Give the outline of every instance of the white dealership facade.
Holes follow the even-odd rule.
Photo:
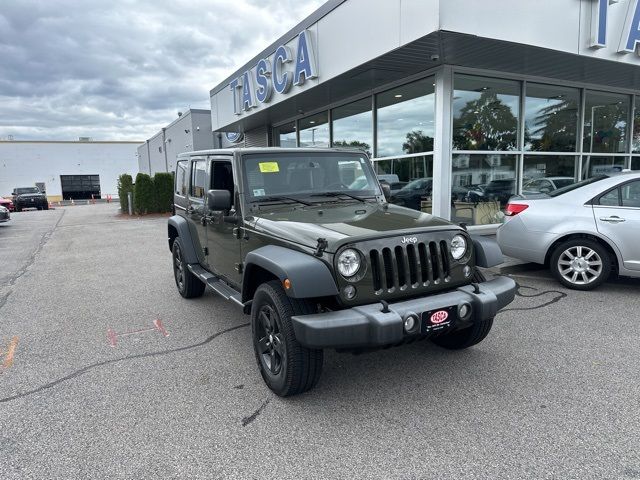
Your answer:
[[[379,173],[396,173],[402,181],[432,179],[433,187],[422,196],[419,208],[450,219],[480,226],[498,223],[506,197],[543,177],[562,177],[577,180],[609,170],[640,167],[640,59],[636,51],[640,38],[640,7],[637,0],[539,0],[535,2],[504,0],[384,0],[330,0],[210,91],[212,131],[236,133],[238,146],[347,146],[367,149]],[[493,192],[472,200],[464,191]]]

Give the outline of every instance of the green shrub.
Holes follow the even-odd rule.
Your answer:
[[[155,211],[161,213],[171,212],[173,201],[173,189],[174,181],[172,173],[166,173],[160,172],[155,174],[153,179],[155,194]]]
[[[128,193],[133,191],[133,180],[131,175],[127,174],[123,174],[118,177],[117,190],[119,198],[120,204],[121,209],[123,213],[128,213]]]
[[[144,214],[153,213],[155,210],[155,192],[153,180],[149,175],[142,173],[138,173],[136,177],[134,188],[134,204],[136,213],[143,215]]]

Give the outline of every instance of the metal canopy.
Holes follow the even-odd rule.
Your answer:
[[[237,121],[220,129],[220,131],[248,131],[261,126],[275,124],[302,116],[359,95],[368,94],[379,88],[443,64],[494,71],[533,77],[542,77],[553,80],[621,89],[640,90],[640,68],[633,65],[603,60],[536,47],[440,30],[361,65],[319,85],[250,115],[245,114],[238,117]]]

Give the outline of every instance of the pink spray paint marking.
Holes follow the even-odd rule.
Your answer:
[[[131,331],[127,331],[118,333],[114,330],[110,328],[107,331],[107,338],[109,343],[112,348],[116,347],[118,341],[118,337],[144,333],[153,331],[157,331],[165,337],[169,336],[168,332],[160,319],[153,320],[153,326],[149,328],[144,328]]]

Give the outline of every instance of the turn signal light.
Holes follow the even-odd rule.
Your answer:
[[[527,209],[530,205],[522,204],[515,204],[509,203],[506,207],[505,215],[508,216],[514,216],[522,212]]]

